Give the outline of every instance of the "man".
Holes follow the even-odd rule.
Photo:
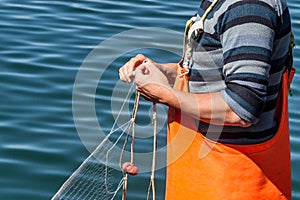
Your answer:
[[[290,17],[285,0],[225,0],[216,1],[203,0],[198,12],[187,25],[185,55],[179,67],[175,63],[159,64],[142,55],[138,55],[125,64],[120,70],[120,79],[126,82],[130,82],[135,78],[137,89],[149,101],[161,103],[169,106],[168,158],[166,199],[291,199],[291,189],[289,141],[287,102],[285,94],[286,90],[286,77],[282,82],[282,75],[286,68],[286,63],[289,56],[289,47],[291,30]],[[174,84],[173,89],[169,84]]]

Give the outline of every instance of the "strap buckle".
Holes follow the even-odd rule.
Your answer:
[[[181,70],[181,74],[180,72],[179,76],[181,78],[189,74],[190,70],[186,68],[182,68]]]

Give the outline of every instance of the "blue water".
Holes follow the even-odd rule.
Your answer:
[[[125,93],[128,88],[122,85],[117,87],[118,77],[118,67],[132,56],[138,52],[143,52],[161,62],[175,61],[180,57],[176,53],[180,48],[180,44],[173,42],[171,35],[164,38],[165,45],[161,46],[154,41],[147,42],[152,35],[151,29],[160,28],[161,33],[182,33],[185,21],[196,12],[199,2],[190,0],[186,1],[175,0],[170,2],[154,0],[124,1],[89,0],[65,1],[49,0],[29,0],[25,1],[11,0],[1,0],[0,8],[0,107],[0,200],[37,200],[50,199],[66,179],[90,153],[88,149],[97,146],[98,140],[83,142],[82,129],[94,134],[96,139],[99,132],[108,132],[113,123],[111,102],[123,102],[121,97],[112,98],[114,89],[121,93]],[[76,116],[73,105],[75,83],[78,78],[78,73],[90,52],[97,47],[102,48],[94,64],[104,74],[97,80],[86,80],[87,88],[91,85],[96,84],[96,91],[90,93],[86,91],[87,98],[95,99],[96,116],[102,131],[93,126],[76,124]],[[291,147],[293,182],[293,200],[300,199],[300,136],[298,131],[300,122],[300,90],[298,86],[300,82],[300,76],[296,73],[292,87],[294,95],[290,99],[290,111]],[[289,0],[294,33],[296,37],[295,66],[300,71],[300,54],[299,50],[300,42],[300,7],[297,0]],[[141,174],[141,178],[131,185],[132,196],[138,199],[145,199],[148,181],[148,174]],[[127,41],[144,41],[149,48],[139,49],[137,43],[134,49],[126,42],[120,42],[104,43],[112,37],[130,30],[135,30],[129,35],[125,32]],[[159,200],[163,198],[164,184],[164,169],[158,172],[156,179]],[[141,126],[151,121],[148,111],[151,107],[144,102],[141,112],[144,119],[138,122]],[[137,144],[135,148],[147,151],[151,148],[151,142],[147,144]],[[90,74],[100,75],[97,69],[90,68]],[[165,139],[164,134],[159,134],[160,147]],[[151,28],[147,33],[136,28]],[[79,116],[90,122],[88,111],[86,116]],[[86,101],[79,101],[79,105],[86,106]]]

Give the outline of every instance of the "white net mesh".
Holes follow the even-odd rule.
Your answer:
[[[52,199],[53,200],[73,200],[77,199],[92,200],[98,200],[114,199],[117,195],[121,195],[119,192],[123,185],[123,173],[120,169],[119,164],[121,154],[115,155],[118,153],[111,153],[111,151],[117,143],[121,140],[122,136],[124,137],[125,130],[122,135],[121,133],[114,144],[110,139],[114,132],[111,132],[96,149],[80,166],[69,178],[62,186]],[[124,125],[128,128],[130,128],[130,121],[129,123]]]
[[[131,135],[134,131],[134,125],[139,98],[136,99],[133,114],[133,118],[129,121],[115,129],[116,124],[123,109],[126,101],[129,97],[129,92],[120,111],[110,132],[90,155],[66,181],[52,198],[52,200],[99,200],[122,199],[122,190],[124,183],[124,174],[120,166],[124,160],[129,160],[124,153],[128,141]],[[124,148],[114,148],[119,145]]]

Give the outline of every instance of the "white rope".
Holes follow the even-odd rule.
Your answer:
[[[115,147],[124,134],[125,132],[131,124],[131,121],[128,121],[128,122],[121,126],[119,129],[123,127],[123,126],[127,126],[126,127],[123,132],[122,132],[114,143],[107,152],[106,154],[105,173],[105,180],[106,190],[109,194],[113,194],[121,188],[118,188],[114,191],[113,192],[109,191],[108,186],[107,188],[108,184],[107,178],[108,176],[108,166],[109,154]],[[118,130],[117,128],[116,132]]]
[[[140,92],[137,92],[135,101],[134,105],[133,112],[131,120],[131,126],[127,134],[121,154],[120,161],[120,166],[121,164],[123,155],[128,139],[128,138],[130,134],[130,129],[131,131],[131,163],[135,162],[134,161],[134,148],[135,130],[135,124],[138,107],[139,102],[140,98]],[[127,189],[128,179],[128,175],[129,174],[125,173],[123,178],[124,182],[123,187],[123,191],[122,200],[126,200]]]
[[[113,131],[115,126],[116,126],[117,123],[124,108],[126,104],[126,103],[130,97],[132,89],[133,89],[135,85],[133,84],[132,84],[125,98],[118,114],[111,129],[111,131]]]
[[[150,200],[150,195],[152,190],[152,199],[155,200],[156,200],[155,180],[155,176],[156,162],[156,158],[157,140],[156,132],[157,126],[157,110],[156,103],[153,103],[153,148],[152,165],[151,174],[149,188],[148,186],[148,191],[147,200]]]
[[[197,34],[202,34],[204,31],[204,22],[208,15],[216,5],[217,4],[219,0],[214,0],[211,5],[207,8],[199,21],[196,21],[197,17],[193,17],[187,22],[186,27],[184,38],[183,57],[185,59],[183,63],[183,67],[188,71],[184,74],[188,74],[192,64],[192,60],[194,48],[192,44],[191,39],[192,34],[199,35]]]

